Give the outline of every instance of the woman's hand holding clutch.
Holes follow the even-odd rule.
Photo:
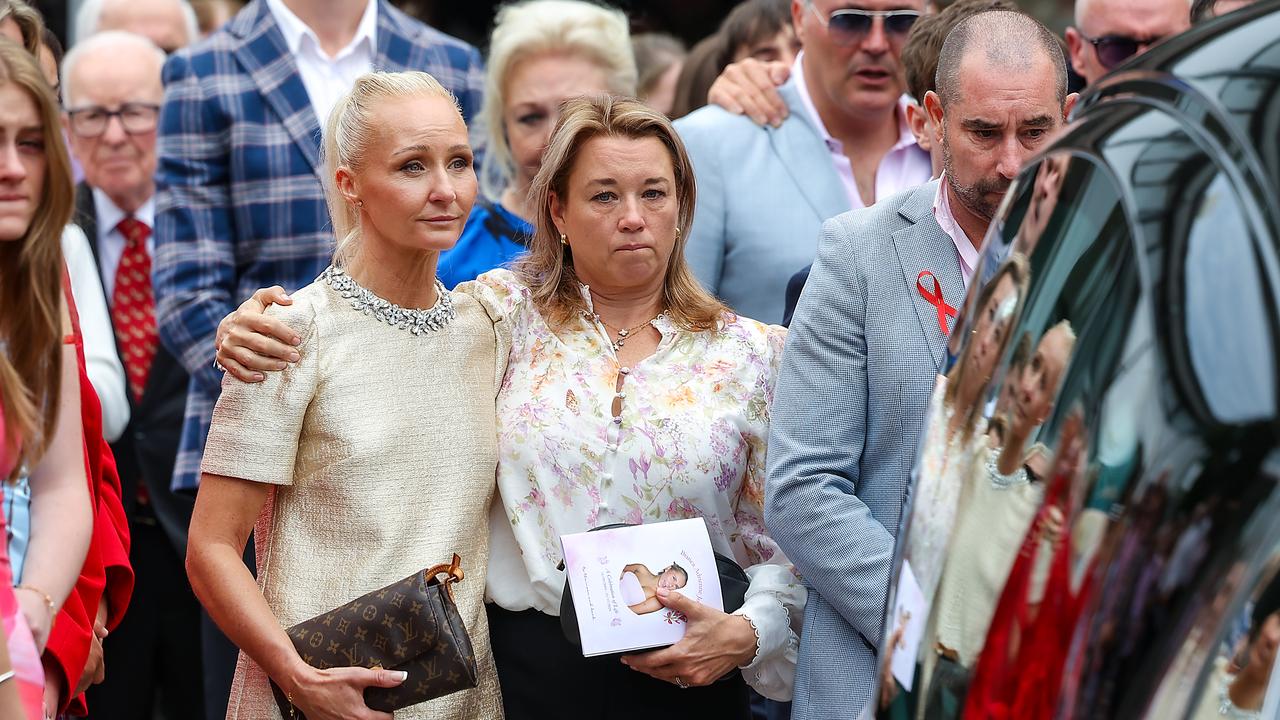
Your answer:
[[[347,667],[322,670],[305,666],[291,691],[287,693],[289,700],[310,720],[392,720],[392,714],[373,710],[365,705],[364,690],[368,687],[396,687],[404,681],[407,673],[383,669],[370,669],[359,667]]]

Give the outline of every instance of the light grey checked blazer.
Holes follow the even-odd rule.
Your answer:
[[[701,284],[741,315],[774,324],[782,321],[787,283],[791,276],[813,261],[823,221],[850,210],[850,201],[833,165],[829,150],[801,101],[794,78],[778,89],[791,114],[779,129],[757,126],[747,117],[732,114],[716,106],[705,107],[674,122],[694,165],[697,182],[696,210],[685,249],[686,258]]]
[[[938,277],[945,301],[959,307],[965,291],[956,248],[932,216],[932,204],[939,184],[935,181],[881,200],[871,207],[839,215],[824,224],[817,258],[791,324],[772,411],[765,507],[766,527],[801,573],[809,589],[796,677],[793,719],[855,719],[872,695],[895,540],[929,397],[943,362],[945,342],[936,311],[917,290],[917,276],[926,269]]]

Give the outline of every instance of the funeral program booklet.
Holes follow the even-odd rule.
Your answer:
[[[723,603],[717,568],[706,526],[701,518],[622,527],[561,536],[567,575],[577,615],[584,657],[666,646],[681,640],[686,630],[686,617],[662,605],[657,596],[659,586],[676,591],[698,602],[723,611]]]

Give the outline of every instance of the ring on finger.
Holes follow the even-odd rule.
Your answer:
[[[686,689],[690,686],[683,679],[676,675],[675,680],[675,684],[682,689]]]

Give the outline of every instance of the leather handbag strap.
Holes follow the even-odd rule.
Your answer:
[[[465,574],[461,566],[461,557],[455,553],[450,563],[436,565],[424,571],[424,576],[428,583],[436,581],[443,585],[449,599],[453,601],[452,584],[464,580]],[[436,580],[441,574],[446,576],[443,581]]]

